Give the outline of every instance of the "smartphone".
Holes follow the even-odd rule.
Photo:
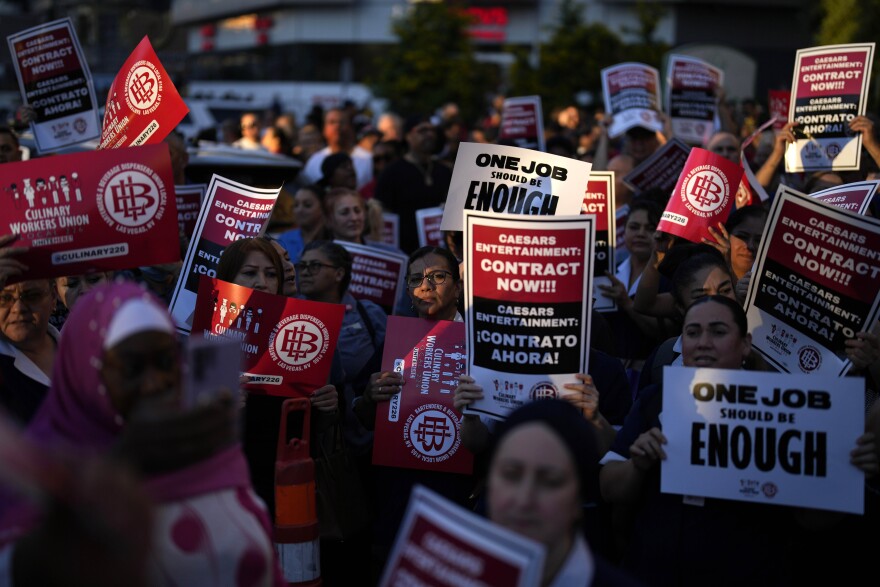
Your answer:
[[[237,394],[240,386],[239,382],[242,358],[239,341],[228,339],[209,339],[197,336],[192,336],[187,340],[184,367],[183,408],[188,409],[211,402],[223,390]]]

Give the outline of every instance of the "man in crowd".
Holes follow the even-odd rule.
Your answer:
[[[407,119],[404,126],[405,139],[409,149],[403,158],[389,165],[378,179],[375,196],[383,205],[386,210],[396,213],[400,216],[400,248],[409,254],[419,246],[415,210],[437,206],[445,201],[453,172],[448,166],[438,163],[435,158],[439,138],[438,129],[426,115],[417,115]]]
[[[323,134],[327,146],[313,154],[307,161],[301,173],[301,177],[304,184],[317,183],[322,179],[321,165],[328,155],[341,152],[349,154],[354,164],[357,178],[358,190],[372,179],[372,158],[371,153],[356,144],[356,137],[350,116],[347,111],[341,108],[332,108],[327,111],[324,117]]]

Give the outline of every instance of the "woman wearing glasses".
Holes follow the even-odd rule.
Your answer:
[[[390,467],[376,467],[374,471],[377,502],[377,518],[373,538],[373,571],[379,576],[403,516],[411,487],[417,483],[423,484],[465,507],[474,486],[473,476],[431,471],[420,471]],[[448,250],[434,247],[421,247],[408,258],[406,281],[407,292],[414,311],[419,318],[435,321],[444,320],[463,321],[458,306],[462,291],[458,259]],[[361,423],[368,429],[374,429],[377,403],[387,401],[401,390],[405,382],[399,374],[387,371],[377,371],[371,375],[361,397],[355,400],[354,411]]]
[[[345,312],[336,349],[345,371],[343,394],[345,406],[351,406],[355,395],[356,382],[369,376],[369,370],[364,377],[363,370],[381,362],[381,356],[384,344],[387,316],[380,306],[368,300],[358,301],[347,291],[351,278],[352,256],[342,245],[324,240],[310,242],[305,248],[299,262],[295,265],[299,280],[300,294],[308,300],[345,305]],[[345,415],[345,433],[347,439],[358,455],[366,455],[368,463],[372,440],[372,433],[361,425],[349,409]]]
[[[29,423],[47,394],[60,331],[48,323],[56,304],[57,298],[51,280],[41,279],[24,281],[9,285],[0,290],[0,405],[17,421],[22,424]]]

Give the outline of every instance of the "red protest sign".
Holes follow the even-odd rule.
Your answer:
[[[716,227],[717,223],[726,221],[733,206],[735,195],[743,175],[743,168],[727,159],[701,148],[694,147],[691,151],[680,177],[657,227],[658,230],[698,243],[704,238],[711,238],[707,230],[709,226]]]
[[[203,200],[204,200],[207,186],[204,184],[194,184],[190,185],[175,186],[178,217],[178,222],[180,230],[185,237],[191,238],[194,232],[200,213]]]
[[[582,214],[592,214],[596,216],[593,273],[594,277],[593,292],[594,303],[593,308],[598,311],[613,311],[617,306],[613,300],[604,296],[597,285],[611,285],[610,279],[604,274],[608,271],[614,272],[616,265],[615,257],[616,243],[616,230],[615,179],[613,171],[593,171],[590,175],[582,206]]]
[[[460,432],[461,416],[453,407],[453,392],[458,383],[458,376],[465,372],[466,359],[464,322],[436,321],[389,315],[383,357],[382,370],[401,372],[405,381],[402,391],[387,402],[380,404],[376,418],[373,457],[373,463],[379,465],[469,474],[473,465],[473,455],[461,445]]]
[[[200,280],[196,305],[192,326],[192,333],[207,338],[223,338],[239,340],[241,344],[243,370],[251,381],[244,386],[249,392],[288,397],[309,397],[313,391],[327,383],[344,312],[343,305],[308,301],[265,293],[202,275]]]
[[[392,313],[396,302],[402,296],[403,281],[408,259],[406,255],[378,247],[347,242],[337,241],[341,245],[345,247],[352,256],[352,275],[349,291],[355,298],[374,302],[382,307],[388,315]]]
[[[429,245],[437,247],[444,246],[443,234],[440,228],[443,216],[443,209],[439,207],[419,209],[415,212],[420,247]]]
[[[690,153],[691,147],[678,139],[674,138],[661,147],[647,159],[623,178],[624,182],[636,192],[643,192],[655,188],[665,193],[671,193]]]
[[[145,36],[125,62],[110,87],[105,111],[100,145],[101,149],[160,143],[177,125],[189,111],[149,42],[149,38]]]
[[[519,147],[545,151],[543,124],[543,115],[540,95],[510,98],[505,99],[502,108],[501,124],[499,130],[499,139],[511,141]]]
[[[76,275],[91,269],[106,271],[179,261],[180,255],[172,170],[167,145],[154,145],[113,152],[90,152],[56,156],[3,165],[3,175],[0,183],[7,203],[0,208],[0,224],[4,232],[21,234],[17,245],[30,247],[29,251],[18,258],[30,268],[14,280]]]

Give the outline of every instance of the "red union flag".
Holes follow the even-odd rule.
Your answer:
[[[155,53],[146,35],[123,65],[110,87],[104,115],[100,149],[159,143],[170,133],[189,111]]]
[[[344,313],[344,306],[284,297],[262,292],[205,276],[201,276],[192,327],[192,335],[212,339],[233,339],[241,342],[243,368],[250,381],[245,386],[250,392],[289,397],[307,397],[316,389],[326,384]]]
[[[466,365],[464,322],[436,321],[389,315],[383,356],[382,369],[401,373],[406,383],[400,393],[378,407],[375,429],[373,463],[379,465],[469,474],[473,466],[473,455],[461,445],[460,434],[461,415],[453,409],[452,394]]]
[[[22,235],[17,245],[31,247],[20,259],[31,269],[15,280],[76,275],[91,269],[106,271],[179,261],[180,257],[175,197],[169,153],[166,145],[153,145],[116,152],[90,152],[56,156],[3,165],[0,196],[4,201],[0,208],[0,224],[4,232]]]
[[[733,206],[735,195],[743,174],[743,167],[704,149],[695,147],[691,151],[675,189],[657,226],[658,230],[698,243],[704,238],[711,238],[706,228],[725,222]]]

